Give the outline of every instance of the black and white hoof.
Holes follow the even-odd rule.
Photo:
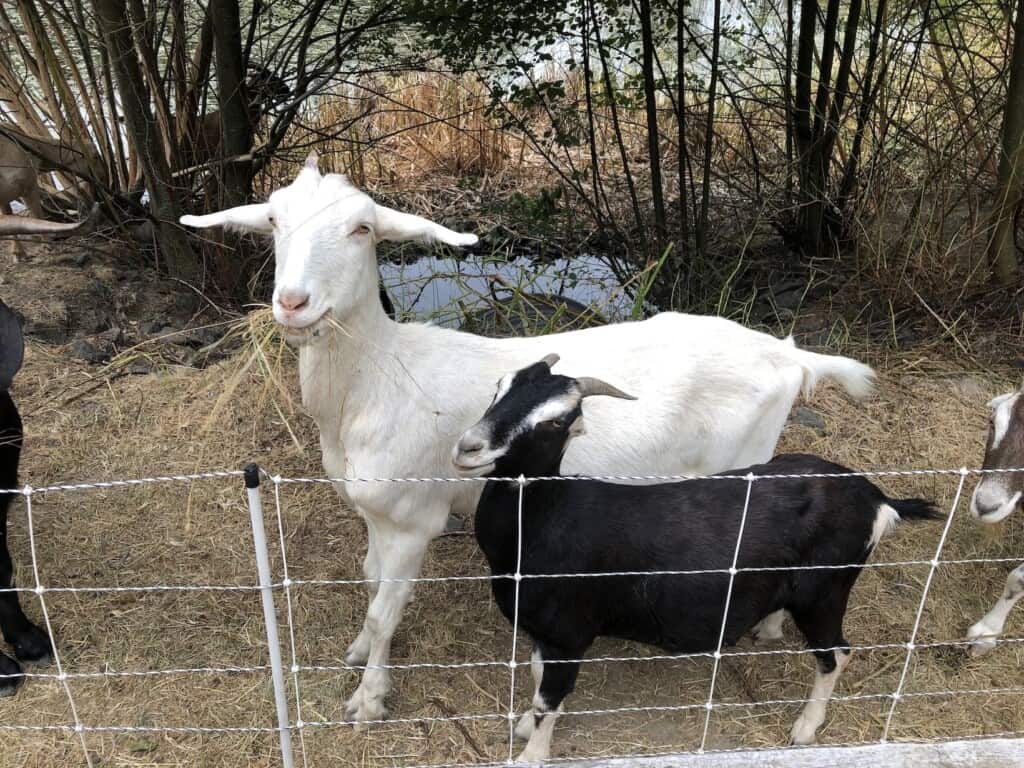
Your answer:
[[[18,688],[24,681],[24,679],[20,665],[16,661],[1,653],[0,654],[0,697],[5,697],[14,695]]]

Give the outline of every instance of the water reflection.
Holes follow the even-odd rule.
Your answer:
[[[566,297],[591,307],[612,322],[630,318],[634,302],[623,289],[608,265],[598,257],[586,255],[543,262],[524,257],[508,260],[467,255],[458,259],[427,256],[401,261],[381,261],[380,268],[383,282],[400,317],[430,321],[449,327],[458,327],[467,312],[493,304],[494,300],[509,296],[513,290],[533,294],[552,294]]]

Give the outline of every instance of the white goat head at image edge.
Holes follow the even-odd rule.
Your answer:
[[[368,666],[347,705],[347,717],[364,723],[385,719],[391,643],[431,540],[442,532],[449,514],[472,514],[483,482],[433,483],[346,482],[344,478],[449,478],[453,446],[491,402],[497,380],[550,352],[559,354],[564,375],[590,375],[616,382],[638,398],[635,402],[606,398],[588,410],[588,430],[568,447],[562,467],[565,474],[612,475],[707,474],[769,460],[797,395],[810,395],[817,379],[832,378],[854,397],[871,393],[873,370],[856,360],[798,349],[791,339],[778,339],[723,318],[665,312],[649,319],[540,337],[493,339],[425,324],[393,322],[379,301],[376,245],[380,240],[435,242],[461,247],[477,244],[477,236],[457,233],[427,219],[381,206],[339,174],[321,174],[313,153],[291,185],[273,192],[266,203],[246,205],[202,216],[182,216],[181,223],[194,228],[223,227],[273,236],[276,262],[273,313],[287,339],[299,348],[299,374],[304,403],[319,427],[324,468],[342,498],[366,521],[369,538],[363,573],[368,581],[369,606],[363,627],[347,650],[346,663]],[[756,628],[762,637],[778,636],[782,618],[780,613]],[[475,455],[486,461],[487,444],[480,444]]]

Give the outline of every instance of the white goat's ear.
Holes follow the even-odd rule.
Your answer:
[[[304,169],[309,170],[313,170],[319,172],[318,163],[318,152],[314,149],[309,152],[304,162]]]
[[[269,217],[270,209],[269,204],[264,203],[239,206],[202,216],[187,215],[181,216],[179,220],[182,225],[195,228],[207,228],[219,226],[248,232],[270,233],[274,230]]]
[[[376,234],[377,240],[405,241],[416,241],[426,243],[440,242],[459,247],[473,246],[479,241],[476,235],[458,233],[426,219],[415,215],[401,212],[379,205],[375,205],[377,222]]]

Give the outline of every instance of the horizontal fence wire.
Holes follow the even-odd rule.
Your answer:
[[[226,733],[237,732],[278,733],[283,729],[275,726],[186,726],[164,725],[141,726],[121,725],[40,725],[0,724],[0,731],[48,731],[52,730],[98,732],[191,732]],[[286,730],[300,731],[306,728],[358,728],[368,725],[391,725],[470,722],[488,720],[509,720],[520,713],[513,711],[458,715],[405,717],[363,721],[333,720],[314,720],[291,724]],[[896,693],[881,693],[838,695],[828,697],[770,699],[751,702],[714,702],[710,710],[729,709],[753,709],[769,706],[794,706],[813,702],[842,703],[864,701],[891,701]],[[559,717],[581,717],[617,714],[693,712],[710,711],[706,702],[692,704],[632,706],[572,710],[564,710]],[[957,689],[907,692],[897,695],[901,699],[932,699],[944,697],[999,695],[1024,695],[1024,685],[984,689]],[[69,679],[76,676],[68,674]]]
[[[27,485],[17,488],[0,489],[0,493],[20,495],[127,488],[160,483],[189,483],[203,480],[241,478],[244,470],[216,470],[200,473],[169,475],[158,475],[129,479],[58,483],[37,486]],[[755,480],[868,478],[969,475],[973,476],[1024,473],[1024,468],[960,468],[874,470],[828,473],[774,474],[755,475]],[[515,483],[520,479],[516,477],[403,477],[398,478],[376,477],[290,477],[263,471],[263,475],[274,483],[328,485],[351,483],[413,484],[428,483],[484,483],[490,480]],[[747,481],[748,475],[723,473],[710,475],[570,475],[528,477],[527,481],[570,481],[591,480],[613,482],[684,482],[698,480],[722,480]]]
[[[702,575],[751,573],[787,571],[929,567],[929,581],[939,567],[1019,563],[1024,557],[940,559],[949,519],[934,558],[870,563],[749,567],[737,566],[707,569],[524,574],[466,575],[396,579],[306,579],[290,576],[285,555],[285,541],[279,489],[286,485],[333,485],[353,483],[397,483],[414,484],[501,481],[520,484],[520,516],[523,488],[533,481],[684,482],[695,480],[732,480],[748,482],[747,505],[752,482],[836,478],[960,477],[957,500],[967,477],[1024,472],[1024,468],[882,470],[825,474],[605,475],[522,478],[436,477],[407,478],[321,478],[287,477],[262,471],[262,476],[273,483],[284,578],[268,585],[232,584],[109,586],[47,586],[37,579],[35,586],[1,588],[2,593],[35,593],[41,601],[48,593],[257,592],[264,589],[285,594],[288,636],[296,713],[295,721],[284,726],[238,725],[95,725],[80,721],[76,713],[74,724],[0,724],[0,731],[98,733],[228,734],[233,733],[278,734],[314,729],[337,728],[379,724],[398,725],[508,720],[510,731],[517,713],[514,706],[515,670],[522,666],[513,647],[510,659],[380,664],[303,664],[298,661],[292,600],[294,589],[349,586],[391,582],[436,583],[535,579]],[[503,712],[405,717],[356,722],[344,720],[305,720],[301,713],[300,674],[362,672],[368,671],[459,670],[478,668],[508,668],[511,674],[509,708]],[[824,698],[781,698],[750,702],[716,701],[713,681],[707,701],[701,703],[567,710],[560,716],[577,717],[634,713],[705,712],[705,731],[712,710],[739,710],[770,706],[796,706],[818,701],[833,702],[877,701],[890,703],[890,717],[899,699],[937,699],[943,697],[1024,694],[1024,686],[922,691],[903,691],[911,652],[929,649],[970,647],[974,642],[963,639],[916,642],[914,636],[909,642],[843,646],[839,648],[787,648],[732,650],[720,646],[716,651],[674,654],[608,655],[576,659],[545,660],[545,664],[594,664],[700,660],[712,659],[716,665],[724,658],[816,654],[828,651],[899,651],[907,654],[898,690],[888,693],[866,693]],[[147,678],[180,675],[270,674],[271,665],[182,667],[148,670],[67,671],[66,660],[56,673],[24,671],[23,678],[60,681],[74,709],[68,681],[104,678]],[[242,478],[243,470],[225,470],[188,474],[160,475],[131,479],[47,484],[2,491],[38,500],[43,494],[127,489],[161,483],[185,483]],[[694,751],[642,752],[635,755],[595,755],[592,759],[623,757],[683,757],[688,755],[802,749],[794,746],[765,747],[707,748],[703,745]],[[463,768],[508,765],[508,761],[427,764],[405,768]],[[1024,735],[1024,730],[958,737],[954,740],[977,738],[1016,738]],[[942,744],[954,738],[888,739],[892,743]],[[887,741],[888,722],[884,739],[827,745],[836,747],[874,745]],[[1024,637],[991,638],[997,646],[1024,643]],[[549,763],[581,760],[555,757]],[[922,599],[915,624],[915,636],[923,603]],[[304,741],[301,758],[306,761]]]
[[[736,567],[736,573],[750,573],[792,571],[900,568],[920,566],[957,566],[1020,563],[1024,556],[1016,557],[889,561],[876,563],[804,565],[761,567]],[[185,585],[91,586],[77,587],[67,586],[13,587],[0,588],[0,593],[100,593],[180,591],[185,592],[205,591],[244,592],[258,591],[265,588],[254,584],[229,585]],[[364,586],[371,583],[414,583],[471,582],[515,580],[515,574],[479,575],[366,579],[285,579],[271,584],[270,589],[281,590],[296,587]],[[730,574],[730,568],[711,569],[575,572],[538,574],[520,574],[520,580],[546,579],[657,576],[688,576],[712,574]]]
[[[151,670],[107,670],[100,672],[70,672],[62,674],[28,671],[15,675],[0,674],[0,680],[13,677],[60,680],[65,679],[91,679],[109,677],[135,677],[222,674],[254,674],[267,672],[272,668],[268,665],[247,666],[185,667]],[[864,645],[849,645],[826,648],[787,648],[752,650],[721,650],[721,659],[766,656],[795,656],[812,655],[828,651],[878,651],[950,648],[964,648],[973,645],[971,640],[960,639],[917,643],[887,643]],[[375,665],[342,664],[304,665],[293,664],[288,670],[295,673],[316,672],[346,673],[377,669],[392,671],[449,670],[484,668],[505,668],[522,666],[524,662],[518,661],[513,665],[509,660],[480,660],[482,661],[402,663]],[[695,661],[715,658],[715,651],[674,654],[601,656],[571,659],[545,660],[546,664],[579,664]],[[998,645],[1016,645],[1024,642],[1024,637],[998,637],[991,640]]]

